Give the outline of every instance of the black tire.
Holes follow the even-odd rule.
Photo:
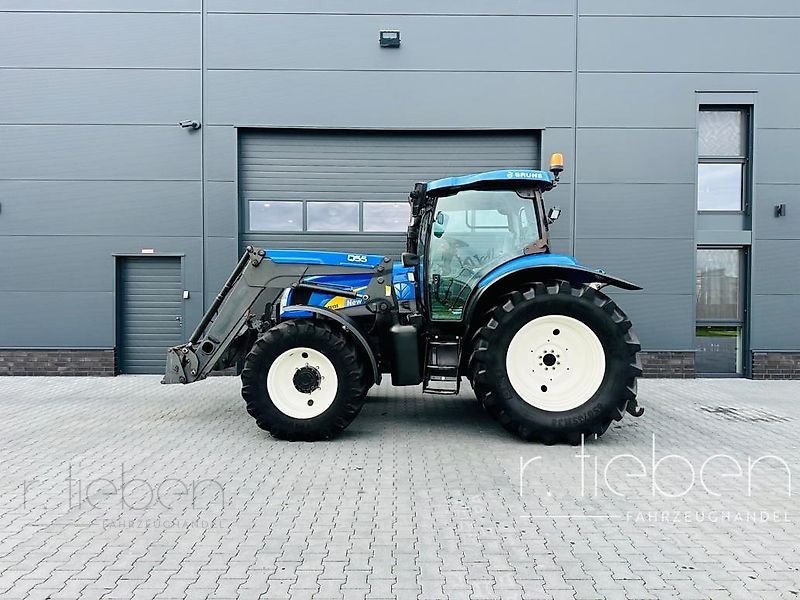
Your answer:
[[[242,394],[248,411],[260,428],[270,432],[274,437],[291,441],[313,441],[330,439],[346,428],[361,411],[371,379],[366,372],[365,366],[353,342],[340,330],[324,322],[316,320],[290,320],[271,328],[257,340],[245,360],[242,376]],[[307,347],[318,351],[326,356],[336,371],[338,388],[332,403],[324,412],[311,418],[293,418],[280,410],[268,393],[267,375],[275,360],[285,352],[298,347]]]
[[[608,296],[588,286],[561,281],[534,284],[522,292],[514,292],[503,298],[500,304],[490,311],[484,325],[477,330],[472,340],[472,350],[469,361],[469,372],[475,393],[487,411],[511,432],[528,441],[539,441],[547,444],[562,443],[579,444],[582,436],[601,436],[612,422],[621,420],[627,408],[636,406],[636,379],[641,373],[637,352],[641,349],[638,340],[631,330],[631,323],[627,317]],[[548,315],[562,315],[576,319],[590,328],[600,341],[605,357],[605,374],[595,393],[580,406],[559,412],[543,410],[525,401],[512,386],[506,367],[507,352],[514,335],[531,320]]]

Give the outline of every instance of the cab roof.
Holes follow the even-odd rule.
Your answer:
[[[442,196],[451,195],[463,190],[498,189],[518,189],[527,187],[538,186],[548,190],[553,187],[553,175],[548,171],[525,169],[504,169],[473,174],[444,178],[431,181],[426,184],[426,192],[433,196]]]

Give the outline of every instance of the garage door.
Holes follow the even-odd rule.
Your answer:
[[[166,349],[184,342],[182,322],[183,313],[181,261],[178,257],[119,258],[117,295],[118,299],[118,338],[119,368],[122,373],[164,373]]]
[[[414,183],[443,177],[504,168],[538,168],[540,163],[539,132],[385,132],[266,130],[242,129],[239,138],[239,177],[242,223],[241,244],[277,248],[336,249],[358,252],[396,255],[404,249],[408,212],[408,195]]]

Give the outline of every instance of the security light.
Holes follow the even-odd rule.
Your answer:
[[[379,38],[380,47],[385,48],[400,48],[400,32],[396,30],[381,30]]]

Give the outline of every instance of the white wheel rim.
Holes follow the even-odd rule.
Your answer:
[[[516,393],[528,404],[542,410],[556,412],[566,411],[579,407],[591,398],[599,388],[604,378],[606,363],[604,349],[596,334],[588,326],[574,318],[562,315],[547,315],[535,319],[526,324],[513,336],[507,352],[506,365],[508,377]]]
[[[277,357],[270,367],[267,376],[267,390],[270,398],[274,404],[283,414],[296,419],[309,419],[319,416],[329,408],[335,399],[338,388],[338,378],[332,362],[322,353],[314,349],[305,347],[298,347],[286,351]],[[311,385],[317,385],[311,390],[301,390],[296,386],[295,377],[300,369],[312,374],[315,380],[318,374],[319,381]]]

